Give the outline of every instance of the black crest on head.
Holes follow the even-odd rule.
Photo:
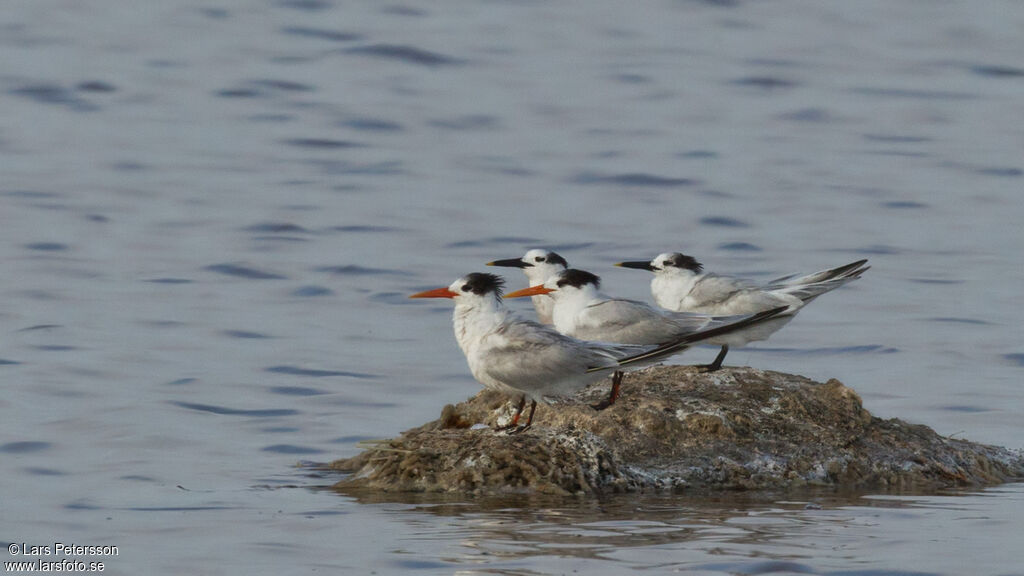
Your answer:
[[[566,268],[569,266],[567,262],[563,257],[558,254],[554,252],[549,252],[546,254],[547,262],[560,265]]]
[[[493,274],[485,273],[472,273],[465,276],[466,280],[461,289],[464,292],[472,292],[477,295],[483,295],[489,293],[494,293],[499,299],[502,295],[505,282],[502,277]]]
[[[675,253],[666,261],[666,265],[674,266],[678,268],[690,270],[696,273],[702,272],[703,268],[702,264],[697,261],[694,257],[679,253]]]
[[[560,273],[556,286],[561,287],[568,285],[579,288],[588,283],[593,284],[596,288],[600,288],[600,278],[589,272],[577,269],[568,269]]]

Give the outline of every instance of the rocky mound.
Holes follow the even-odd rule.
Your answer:
[[[1024,453],[940,436],[926,426],[876,418],[863,408],[859,395],[835,379],[822,384],[799,376],[747,368],[728,368],[706,375],[686,366],[660,366],[626,375],[620,400],[601,413],[589,408],[607,393],[605,386],[594,386],[555,405],[539,406],[531,429],[515,434],[491,430],[508,422],[516,408],[508,398],[485,390],[463,403],[445,406],[439,419],[410,430],[355,457],[331,463],[331,468],[352,473],[336,487],[394,491],[498,493],[506,492],[573,493],[701,488],[722,489],[784,489],[811,485],[912,489],[991,484],[1024,477]]]

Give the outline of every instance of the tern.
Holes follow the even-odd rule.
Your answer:
[[[650,261],[634,261],[618,262],[616,266],[646,270],[655,273],[651,283],[651,292],[656,303],[667,310],[679,312],[691,312],[720,315],[749,314],[782,306],[788,307],[786,312],[771,321],[742,331],[736,331],[708,342],[721,345],[720,352],[711,364],[701,367],[708,371],[719,370],[730,346],[743,346],[750,342],[765,339],[788,323],[802,307],[821,295],[858,278],[870,268],[864,259],[839,267],[801,276],[794,274],[776,279],[762,285],[733,277],[704,272],[702,264],[693,257],[679,253],[663,253]]]
[[[488,266],[511,267],[520,268],[527,277],[531,286],[542,285],[550,277],[568,268],[568,263],[563,257],[554,252],[541,249],[531,249],[523,257],[493,261],[487,263]],[[550,297],[543,295],[532,296],[532,302],[535,308],[539,321],[544,324],[553,324],[552,315],[553,301]]]
[[[508,428],[515,428],[528,398],[532,405],[527,422],[520,430],[530,427],[538,402],[547,403],[549,397],[566,396],[616,371],[640,368],[686,349],[697,342],[765,321],[781,312],[781,308],[745,317],[737,322],[697,332],[657,345],[640,346],[586,341],[563,335],[552,327],[516,318],[502,303],[503,279],[493,274],[472,273],[460,278],[447,287],[416,293],[410,298],[448,298],[454,301],[453,325],[456,339],[465,356],[473,377],[485,387],[511,396],[522,395],[517,412]]]
[[[656,345],[709,329],[729,325],[747,317],[739,315],[720,317],[699,314],[661,310],[641,301],[609,297],[600,292],[601,279],[590,272],[577,269],[567,269],[551,277],[543,284],[510,293],[505,298],[546,295],[553,300],[553,320],[555,329],[562,334],[584,340],[639,345]],[[617,371],[613,376],[612,388],[607,400],[594,408],[602,408],[613,404],[619,394],[623,373]],[[789,309],[783,304],[783,314]]]

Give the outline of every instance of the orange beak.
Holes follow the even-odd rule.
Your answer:
[[[512,292],[505,295],[505,298],[515,298],[547,294],[556,291],[555,289],[546,288],[542,284],[524,289]]]
[[[445,287],[426,291],[410,295],[409,298],[453,298],[459,295]]]

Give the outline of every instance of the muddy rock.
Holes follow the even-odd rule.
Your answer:
[[[782,489],[809,486],[917,489],[986,485],[1024,477],[1024,453],[940,436],[926,426],[874,417],[863,406],[858,394],[835,379],[822,384],[800,376],[746,368],[729,368],[707,375],[685,366],[660,366],[626,375],[620,400],[600,413],[589,407],[607,394],[607,386],[596,385],[556,404],[538,407],[532,428],[515,434],[492,429],[509,423],[515,408],[512,399],[485,390],[461,404],[444,406],[440,418],[381,443],[352,458],[331,463],[331,468],[350,473],[336,487],[369,490],[487,493],[529,492],[563,494],[655,490],[719,489]]]

